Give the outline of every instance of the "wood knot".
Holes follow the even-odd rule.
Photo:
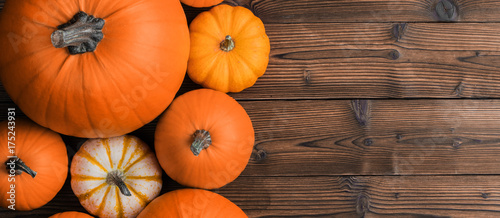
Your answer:
[[[460,138],[456,138],[454,139],[453,140],[452,147],[456,149],[460,148],[463,142]]]
[[[356,202],[356,210],[357,214],[361,217],[365,217],[365,216],[370,210],[370,202],[369,198],[366,194],[362,193],[358,195]]]
[[[254,150],[251,155],[253,160],[257,161],[258,162],[265,160],[267,157],[267,152],[265,150],[261,149],[254,149]]]
[[[361,126],[365,126],[368,125],[370,119],[371,113],[371,101],[369,100],[361,100],[357,99],[351,101],[351,106],[355,114],[355,117],[358,122]]]
[[[452,21],[456,21],[458,16],[458,8],[454,0],[438,0],[434,8],[436,14],[439,21],[444,21],[448,22]]]
[[[396,60],[400,58],[400,52],[397,50],[393,50],[389,52],[388,57],[392,60]]]
[[[405,33],[407,28],[407,24],[406,23],[403,23],[399,24],[395,24],[392,29],[392,36],[396,41],[400,41]]]
[[[463,82],[461,82],[454,88],[453,93],[454,94],[458,97],[462,96],[464,88],[465,88],[465,84],[464,86]]]
[[[308,70],[304,70],[304,75],[303,73],[304,81],[308,86],[311,82],[311,72]]]
[[[364,141],[364,145],[368,147],[373,145],[373,139],[370,138],[366,138]]]
[[[489,198],[490,194],[488,193],[481,193],[482,198],[486,199]]]

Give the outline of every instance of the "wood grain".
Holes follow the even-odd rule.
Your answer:
[[[213,191],[224,196],[239,206],[250,217],[421,217],[495,217],[500,215],[500,194],[498,190],[500,176],[496,175],[486,176],[350,176],[282,177],[278,176],[254,177],[241,176],[227,186]],[[41,208],[31,211],[10,211],[0,208],[0,216],[5,218],[16,217],[47,217],[58,212],[71,210],[85,212],[72,192],[68,181],[64,187],[50,203]],[[165,176],[164,185],[161,193],[184,188]]]
[[[249,164],[242,176],[288,176],[355,175],[434,175],[475,174],[500,174],[500,108],[500,100],[493,99],[473,100],[450,99],[446,100],[319,100],[293,101],[240,101],[252,120],[256,136],[256,144]],[[157,120],[130,134],[138,136],[150,145],[154,145],[154,134]]]
[[[360,0],[356,1],[348,0],[326,0],[322,1],[308,0],[224,0],[225,4],[245,6],[250,9],[266,23],[293,23],[326,22],[341,22],[345,23],[358,22],[430,22],[443,21],[438,15],[436,11],[436,6],[440,0],[407,0],[403,1],[395,0]],[[456,15],[451,21],[460,22],[496,22],[500,21],[500,16],[497,12],[500,8],[500,1],[496,0],[446,0],[452,2],[455,8]],[[210,9],[208,8],[194,8],[183,5],[188,21],[191,21],[198,13]],[[0,11],[3,7],[5,0],[0,0]]]
[[[250,9],[266,23],[281,23],[340,22],[345,23],[360,22],[364,23],[369,22],[425,22],[450,21],[446,19],[442,19],[436,11],[436,5],[441,1],[437,0],[359,0],[355,1],[349,0],[326,0],[322,1],[310,0],[234,0],[226,2],[235,2]],[[446,0],[454,5],[456,15],[452,17],[451,21],[459,22],[496,22],[500,21],[500,16],[498,12],[500,9],[500,1],[496,0]]]
[[[254,153],[247,168],[242,175],[247,176],[302,176],[343,175],[428,175],[481,174],[500,174],[500,100],[457,100],[367,100],[363,101],[335,100],[280,101],[240,101],[253,121],[256,137]],[[156,120],[133,133],[150,145],[154,145]],[[67,146],[71,156],[76,151],[84,139],[75,139]],[[0,111],[7,111],[7,104],[0,104]],[[0,118],[5,120],[6,113],[2,113]]]
[[[238,205],[251,217],[500,217],[500,211],[500,75],[500,0],[285,0],[224,0],[226,4],[246,6],[264,21],[271,43],[270,61],[266,74],[252,87],[240,93],[230,93],[247,111],[255,127],[256,144],[248,166],[234,182],[214,191],[223,195]],[[0,209],[0,217],[44,217],[67,210],[85,211],[71,190],[68,178],[63,188],[53,200],[40,209],[25,212]],[[153,147],[157,119],[132,133]],[[16,107],[0,84],[0,120],[6,120],[7,107]],[[70,160],[86,139],[63,136]],[[208,8],[194,8],[183,5],[188,23]],[[184,187],[164,175],[163,193]],[[186,77],[178,95],[200,87]],[[452,7],[438,13],[436,7]],[[19,107],[16,118],[25,117]],[[0,0],[1,11],[6,0]]]
[[[253,121],[256,137],[256,144],[249,164],[242,176],[297,176],[306,175],[310,176],[333,175],[417,175],[500,174],[500,152],[500,101],[495,99],[473,100],[450,99],[446,100],[320,100],[294,101],[240,101]],[[132,133],[151,145],[154,144],[155,121]]]
[[[380,175],[499,174],[500,156],[500,100],[369,100],[364,108],[365,111],[356,113],[351,102],[346,100],[330,101],[303,101],[241,102],[253,121],[256,134],[255,155],[243,175],[271,175],[294,176],[307,175],[313,176],[322,175]]]
[[[247,89],[240,93],[230,94],[240,100],[275,99],[336,99],[359,98],[500,98],[500,57],[500,23],[418,23],[400,24],[386,23],[344,24],[340,23],[320,24],[307,24],[267,24],[267,31],[271,41],[270,61],[266,72],[253,87]],[[187,76],[180,93],[201,87],[193,83]],[[5,92],[1,92],[0,100],[9,100]]]
[[[231,94],[238,99],[313,99],[368,98],[500,98],[500,78],[497,73],[500,69],[500,32],[500,24],[496,23],[481,24],[461,23],[448,24],[438,23],[413,23],[405,24],[395,23],[337,24],[333,23],[323,24],[267,24],[267,32],[271,41],[271,52],[269,65],[265,75],[260,78],[254,86],[239,93]]]
[[[221,194],[236,203],[251,217],[392,217],[496,217],[500,215],[500,194],[498,190],[500,176],[387,176],[365,177],[361,176],[345,177],[242,177],[220,190]]]

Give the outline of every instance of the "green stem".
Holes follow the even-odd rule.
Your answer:
[[[204,130],[196,130],[194,134],[193,135],[194,140],[192,144],[191,145],[191,150],[194,155],[197,156],[200,154],[202,150],[208,148],[212,142],[211,139],[210,133],[208,131]]]
[[[13,158],[9,158],[5,163],[7,168],[8,173],[11,169],[14,169],[16,175],[21,175],[23,172],[29,174],[33,179],[37,174],[38,173],[34,171],[25,164],[20,158],[14,157]]]
[[[224,40],[220,43],[220,49],[226,52],[228,52],[234,49],[235,45],[234,41],[230,35],[227,35]]]
[[[116,185],[119,189],[122,194],[126,196],[131,196],[131,192],[130,191],[126,185],[124,181],[125,180],[125,176],[122,171],[116,170],[108,173],[106,178],[106,182],[111,185]]]

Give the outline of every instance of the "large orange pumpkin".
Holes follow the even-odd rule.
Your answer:
[[[7,0],[0,16],[0,78],[8,94],[26,115],[39,124],[66,135],[88,138],[101,138],[122,135],[139,128],[152,120],[167,108],[180,87],[186,71],[189,49],[189,32],[184,12],[178,0],[149,0],[145,1],[129,0],[84,0],[76,1],[44,0]]]
[[[69,212],[64,212],[55,214],[49,217],[50,218],[93,218],[93,217],[87,214],[79,212],[73,211],[67,211]]]
[[[212,189],[221,187],[237,178],[247,165],[254,145],[254,131],[251,120],[242,106],[235,100],[223,92],[207,89],[198,89],[177,97],[158,122],[155,134],[155,146],[156,154],[161,166],[170,177],[181,184],[192,187]]]
[[[208,218],[230,217],[231,218],[244,218],[248,216],[235,204],[221,195],[206,190],[194,189],[181,189],[164,194],[154,200],[139,214],[138,218],[162,217],[177,218],[199,217]]]
[[[222,2],[224,0],[181,0],[181,2],[187,5],[194,7],[208,7],[216,5]]]
[[[71,165],[71,186],[73,191],[80,201],[83,207],[89,212],[100,217],[134,217],[152,200],[159,195],[162,186],[161,169],[152,150],[142,141],[136,137],[127,135],[117,137],[102,139],[91,139],[86,141],[74,156]]]
[[[54,198],[63,185],[67,177],[68,167],[68,159],[66,147],[60,135],[46,128],[44,128],[28,120],[19,120],[6,121],[0,122],[0,162],[8,165],[0,168],[0,206],[7,208],[18,210],[30,210],[38,208],[44,205]]]
[[[215,7],[208,11],[201,13],[190,23],[191,51],[188,63],[188,75],[195,82],[207,88],[210,88],[224,92],[239,92],[253,85],[259,77],[265,73],[269,61],[270,45],[269,39],[265,32],[265,27],[261,20],[257,17],[249,10],[240,6],[235,7],[223,4]]]

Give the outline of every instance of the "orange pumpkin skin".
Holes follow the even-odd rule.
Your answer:
[[[218,91],[207,89],[198,89],[177,97],[158,122],[155,134],[155,146],[156,154],[160,164],[170,178],[185,186],[208,189],[219,188],[236,179],[246,166],[249,160],[254,144],[254,131],[251,120],[242,106],[235,100],[226,94]],[[197,130],[206,130],[212,139],[207,148],[200,149],[197,157],[193,151],[194,136]]]
[[[56,214],[53,215],[48,218],[93,218],[93,217],[87,214],[79,212],[74,211],[70,211],[68,212],[64,212]]]
[[[85,142],[74,156],[71,165],[71,188],[84,208],[90,213],[102,217],[135,217],[152,200],[159,195],[162,186],[161,169],[152,150],[141,140],[134,136],[125,135],[121,136],[103,139],[90,139]],[[122,182],[123,187],[118,183]],[[118,180],[113,178],[121,178]]]
[[[181,0],[181,2],[189,6],[194,7],[210,7],[218,4],[222,2],[224,0]]]
[[[162,113],[172,101],[182,82],[185,75],[189,53],[189,31],[184,12],[178,0],[150,0],[146,1],[126,0],[91,0],[71,1],[49,0],[7,0],[0,16],[0,78],[8,94],[24,113],[38,124],[63,134],[86,138],[102,138],[122,135],[139,128],[152,120]],[[80,10],[106,21],[102,30],[104,37],[99,43],[95,51],[70,56],[67,48],[55,48],[51,41],[51,35],[56,31],[58,26],[69,21]]]
[[[224,92],[239,92],[253,85],[265,72],[269,61],[270,45],[269,39],[265,32],[265,27],[261,20],[257,17],[249,10],[240,6],[235,7],[227,5],[218,5],[210,10],[199,14],[190,25],[191,49],[188,65],[188,75],[194,82],[200,84],[204,87],[213,89]],[[227,47],[230,43],[223,46],[228,36],[232,39],[227,42],[233,42],[234,47]]]
[[[244,218],[248,216],[236,205],[221,195],[209,191],[198,189],[182,189],[166,193],[152,201],[139,215],[138,218],[162,217],[177,218],[199,217],[208,218],[230,217],[233,218]]]
[[[17,119],[15,122],[15,140],[8,140],[8,138],[13,136],[7,128],[7,121],[0,122],[0,147],[0,160],[3,166],[0,170],[0,206],[6,208],[12,204],[6,200],[11,198],[9,193],[11,184],[15,184],[15,209],[24,211],[38,208],[44,205],[54,198],[63,185],[67,177],[68,167],[68,159],[66,147],[60,135],[48,129],[42,127],[28,120]],[[8,156],[12,156],[8,148],[8,142],[15,142],[15,155],[19,158],[30,168],[37,173],[34,178],[26,173],[22,173],[13,177],[15,181],[9,181],[10,172],[8,172],[4,164],[9,160]]]

